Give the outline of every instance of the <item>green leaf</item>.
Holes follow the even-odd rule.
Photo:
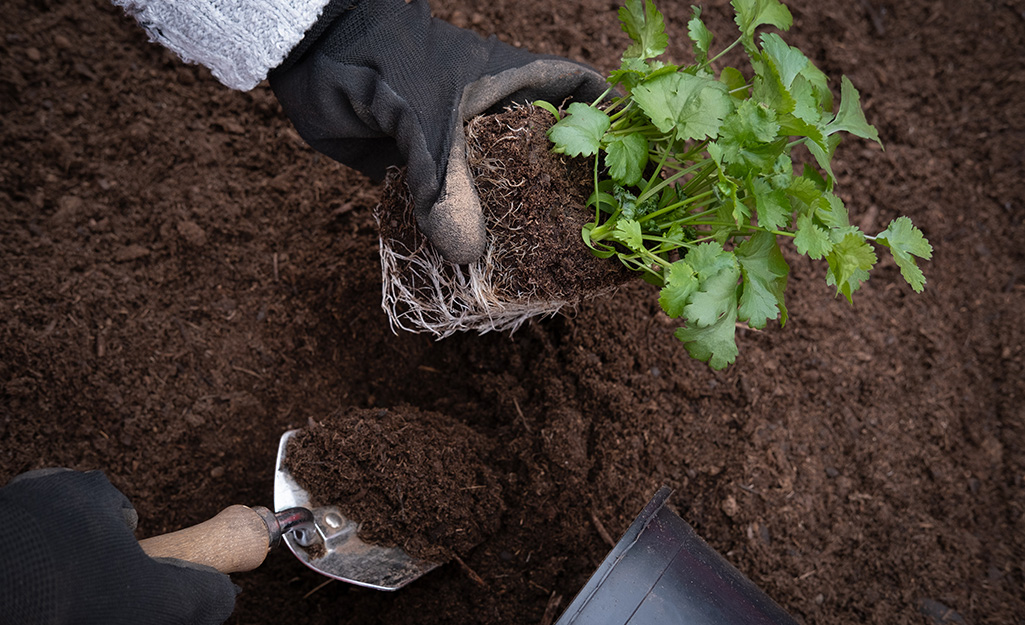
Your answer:
[[[722,370],[735,361],[739,352],[735,340],[737,309],[733,309],[716,323],[707,327],[693,327],[678,328],[674,334],[677,339],[683,342],[690,356],[697,360],[708,363],[710,367],[716,370]]]
[[[686,246],[693,238],[689,230],[679,223],[674,223],[668,230],[661,233],[664,240],[660,242],[654,252],[658,254],[665,254],[669,252]]]
[[[658,56],[664,52],[668,43],[663,17],[651,0],[626,0],[623,7],[618,12],[622,30],[627,33],[634,42],[623,54],[623,59],[632,58],[646,59]]]
[[[792,208],[785,189],[775,189],[765,180],[761,178],[753,178],[750,187],[754,196],[757,216],[759,225],[765,228],[773,230],[780,230],[789,227],[791,219]]]
[[[809,81],[799,75],[795,77],[790,87],[790,94],[794,101],[794,105],[792,113],[795,117],[817,129],[827,111],[821,108],[813,87]],[[819,130],[814,133],[804,133],[805,136],[814,136],[820,141],[823,133]]]
[[[635,220],[621,218],[616,221],[615,229],[612,234],[612,237],[632,250],[636,252],[643,250],[643,241],[640,223]]]
[[[711,208],[715,211],[717,221],[725,222],[730,221],[739,224],[745,216],[750,217],[750,212],[746,206],[738,200],[738,185],[736,181],[727,176],[723,169],[723,150],[717,143],[713,142],[707,144],[706,150],[716,166],[718,180],[712,186],[716,201],[711,204]],[[711,231],[711,237],[720,244],[727,242],[732,234],[733,227],[713,227]]]
[[[617,136],[610,140],[606,147],[605,163],[613,179],[625,186],[632,186],[637,184],[641,179],[648,161],[649,149],[648,140],[640,133],[633,133],[623,136]]]
[[[825,171],[828,177],[827,183],[827,187],[831,188],[835,177],[831,167],[831,161],[836,148],[842,140],[842,136],[835,134],[825,138],[825,145],[816,141],[807,141],[805,145],[821,168]]]
[[[738,284],[740,269],[734,253],[726,251],[718,244],[707,243],[690,250],[684,259],[694,270],[698,277],[699,287],[684,310],[689,326],[706,327],[712,325],[723,316],[736,309]]]
[[[701,11],[700,7],[692,6],[693,12],[693,16],[688,23],[688,35],[692,42],[693,48],[697,63],[701,64],[708,60],[708,52],[714,37],[712,33],[707,28],[700,17]]]
[[[841,199],[833,193],[826,191],[815,204],[815,217],[825,225],[830,228],[845,228],[850,226],[848,212]]]
[[[831,252],[833,245],[827,230],[816,225],[810,215],[805,214],[798,217],[796,235],[794,239],[795,246],[799,253],[806,255],[815,260],[823,258]]]
[[[761,36],[762,47],[766,58],[773,63],[785,88],[790,89],[795,79],[805,68],[809,63],[807,57],[799,50],[786,44],[780,35],[774,33],[766,33]]]
[[[812,86],[813,92],[818,100],[820,109],[831,112],[833,108],[833,95],[828,85],[828,77],[810,61],[800,73],[800,76],[806,80]]]
[[[661,132],[672,133],[677,140],[712,138],[716,136],[724,118],[732,110],[732,104],[724,85],[713,78],[682,73],[674,73],[656,77],[635,87],[632,94],[633,99]]]
[[[829,267],[827,273],[827,284],[837,287],[837,294],[841,293],[852,303],[852,295],[869,277],[869,272],[876,262],[877,258],[871,246],[860,231],[847,233],[841,240],[834,243],[831,251],[826,257]]]
[[[719,80],[726,86],[731,97],[740,100],[745,100],[749,95],[749,91],[747,79],[744,76],[738,69],[727,66],[722,69]]]
[[[684,260],[678,260],[665,269],[664,285],[660,292],[659,302],[663,310],[672,318],[676,318],[682,315],[684,308],[689,301],[691,294],[698,288],[698,279],[693,269]]]
[[[829,236],[834,245],[840,242],[848,235],[853,234],[863,239],[867,239],[862,231],[857,226],[850,225],[843,227],[833,227],[829,229]]]
[[[885,230],[877,236],[877,242],[889,248],[903,276],[915,292],[923,292],[926,281],[925,276],[915,261],[914,256],[927,260],[931,259],[933,250],[931,245],[924,236],[921,230],[914,226],[909,218],[902,216],[890,222]]]
[[[814,216],[814,207],[824,191],[826,185],[818,171],[806,164],[802,176],[793,176],[786,189],[793,202],[794,208],[803,214]]]
[[[716,191],[721,201],[718,213],[724,221],[728,219],[738,225],[745,223],[751,218],[751,211],[747,204],[740,200],[738,193],[739,188],[736,182],[726,176],[715,184]],[[712,234],[715,239],[723,243],[733,235],[731,226],[724,228],[714,228]]]
[[[778,117],[793,112],[797,103],[785,85],[776,67],[771,63],[760,63],[762,69],[757,72],[752,81],[752,99],[773,109]]]
[[[614,86],[621,85],[628,91],[632,91],[633,88],[643,80],[646,75],[643,71],[632,69],[623,68],[614,71],[609,74],[608,80],[609,84]]]
[[[830,135],[842,130],[863,138],[875,141],[882,146],[877,130],[867,122],[860,104],[860,94],[847,77],[843,76],[841,80],[841,103],[837,114],[833,121],[828,124],[825,129],[825,134]]]
[[[687,318],[687,328],[706,328],[720,322],[725,317],[737,318],[737,280],[741,277],[738,269],[716,274],[701,284],[691,297],[691,302],[684,307],[684,314]]]
[[[828,181],[824,179],[821,173],[808,163],[804,163],[802,171],[801,179],[807,180],[815,191],[813,196],[804,200],[808,203],[812,203],[822,192],[828,191]]]
[[[715,243],[702,243],[688,250],[684,260],[693,268],[699,279],[703,281],[722,271],[736,268],[736,258],[732,253],[725,251],[722,245]]]
[[[736,109],[735,113],[724,120],[723,134],[727,133],[736,140],[748,143],[767,143],[776,139],[779,128],[774,111],[765,105],[757,103],[752,100],[746,100]]]
[[[724,162],[743,165],[745,169],[754,169],[759,172],[771,170],[785,147],[783,143],[773,144],[780,128],[775,118],[775,113],[768,107],[753,100],[745,100],[731,113],[725,117],[719,131],[720,135],[716,142],[722,149],[722,158]]]
[[[548,132],[549,137],[556,147],[554,151],[573,156],[590,156],[596,154],[599,148],[601,139],[610,126],[610,119],[604,112],[580,102],[573,102],[567,109],[568,114],[550,128]]]
[[[638,204],[636,196],[626,188],[620,185],[614,185],[612,188],[612,193],[621,213],[621,217],[627,219],[638,219],[647,214],[656,208],[658,203],[657,198],[651,196]]]
[[[560,115],[558,109],[552,104],[546,101],[542,100],[535,100],[532,104],[552,114],[556,121],[560,120]]]
[[[788,190],[793,180],[793,163],[789,153],[785,152],[778,157],[772,171],[766,178],[774,189],[778,189],[789,192]]]
[[[781,317],[781,323],[785,324],[787,317],[784,296],[789,268],[779,248],[775,234],[759,232],[737,246],[735,253],[740,266],[743,283],[739,303],[739,320],[748,322],[751,327],[764,328],[768,320]]]
[[[601,211],[610,214],[616,210],[618,203],[614,196],[607,192],[599,190],[591,193],[585,205],[588,207],[596,207]]]
[[[792,16],[789,10],[778,0],[732,0],[731,3],[736,11],[735,20],[743,36],[748,40],[753,40],[754,31],[761,25],[771,25],[781,30],[788,30],[792,24]]]
[[[816,123],[809,122],[798,117],[792,112],[778,115],[778,121],[780,125],[780,136],[791,136],[806,137],[813,141],[821,144],[826,142],[821,130]],[[795,111],[798,109],[795,105]]]

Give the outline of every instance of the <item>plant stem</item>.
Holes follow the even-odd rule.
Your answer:
[[[614,87],[610,86],[597,98],[592,102],[591,107],[597,107],[605,98],[608,94],[612,92],[613,88]]]
[[[738,38],[732,43],[724,49],[718,53],[715,57],[709,59],[706,63],[702,64],[702,67],[707,67],[719,59],[726,54],[735,47],[742,41],[742,38]]]
[[[763,227],[750,224],[737,224],[733,222],[721,222],[716,221],[712,222],[704,222],[695,225],[705,225],[715,227],[729,227],[737,229],[744,229],[765,232],[780,236],[795,237],[796,233],[787,232],[787,231],[772,230]]]
[[[702,161],[686,168],[678,171],[669,177],[662,180],[653,186],[649,184],[641,194],[637,198],[638,204],[655,195],[668,186],[672,184],[684,176],[706,166],[706,162]],[[656,178],[653,175],[652,179]]]
[[[701,163],[704,167],[704,169],[693,176],[683,188],[680,193],[689,196],[693,196],[696,189],[700,187],[707,179],[715,168],[714,162],[709,159]]]
[[[642,223],[667,213],[670,213],[685,206],[696,203],[715,194],[710,190],[698,195],[687,197],[686,199],[658,210],[638,218],[638,222]]]

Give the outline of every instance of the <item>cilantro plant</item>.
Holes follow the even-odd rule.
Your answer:
[[[668,48],[664,20],[651,0],[627,0],[618,13],[623,28],[633,42],[623,54],[621,67],[609,76],[610,90],[593,104],[571,103],[563,115],[548,102],[537,102],[558,119],[548,133],[556,151],[575,157],[594,157],[594,192],[588,201],[596,216],[583,230],[584,243],[599,257],[615,257],[661,288],[659,303],[669,316],[685,320],[675,334],[692,356],[720,370],[737,359],[736,323],[762,329],[771,319],[788,320],[784,297],[789,269],[778,242],[789,238],[799,253],[828,262],[826,281],[850,301],[877,261],[875,247],[888,248],[913,291],[921,292],[926,281],[914,258],[930,259],[933,248],[906,216],[895,219],[880,233],[871,237],[850,223],[845,205],[834,191],[835,179],[830,163],[844,132],[879,143],[878,131],[866,121],[856,88],[842,76],[837,111],[824,73],[774,31],[755,35],[760,26],[772,26],[785,32],[792,24],[791,12],[778,0],[731,0],[740,37],[711,57],[712,36],[695,6],[687,29],[696,61],[690,66],[676,66],[656,59]],[[731,66],[715,70],[716,61],[739,44],[750,58],[750,76]],[[803,145],[815,164],[796,169],[791,154]]]

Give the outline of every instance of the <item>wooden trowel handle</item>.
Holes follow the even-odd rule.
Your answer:
[[[232,505],[208,520],[188,528],[142,540],[140,544],[147,555],[156,558],[174,558],[212,567],[223,573],[230,573],[248,571],[256,568],[263,562],[271,546],[276,543],[280,533],[278,527],[271,529],[265,516],[261,515],[266,509],[258,511],[243,505]],[[271,513],[269,518],[273,521],[275,515]]]

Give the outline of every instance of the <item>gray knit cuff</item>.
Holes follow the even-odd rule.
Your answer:
[[[270,70],[278,66],[302,39],[304,34],[316,21],[328,0],[112,0],[114,4],[122,7],[142,25],[152,40],[165,46],[187,62],[201,64],[209,68],[217,79],[230,88],[241,90],[250,90],[266,77]]]

